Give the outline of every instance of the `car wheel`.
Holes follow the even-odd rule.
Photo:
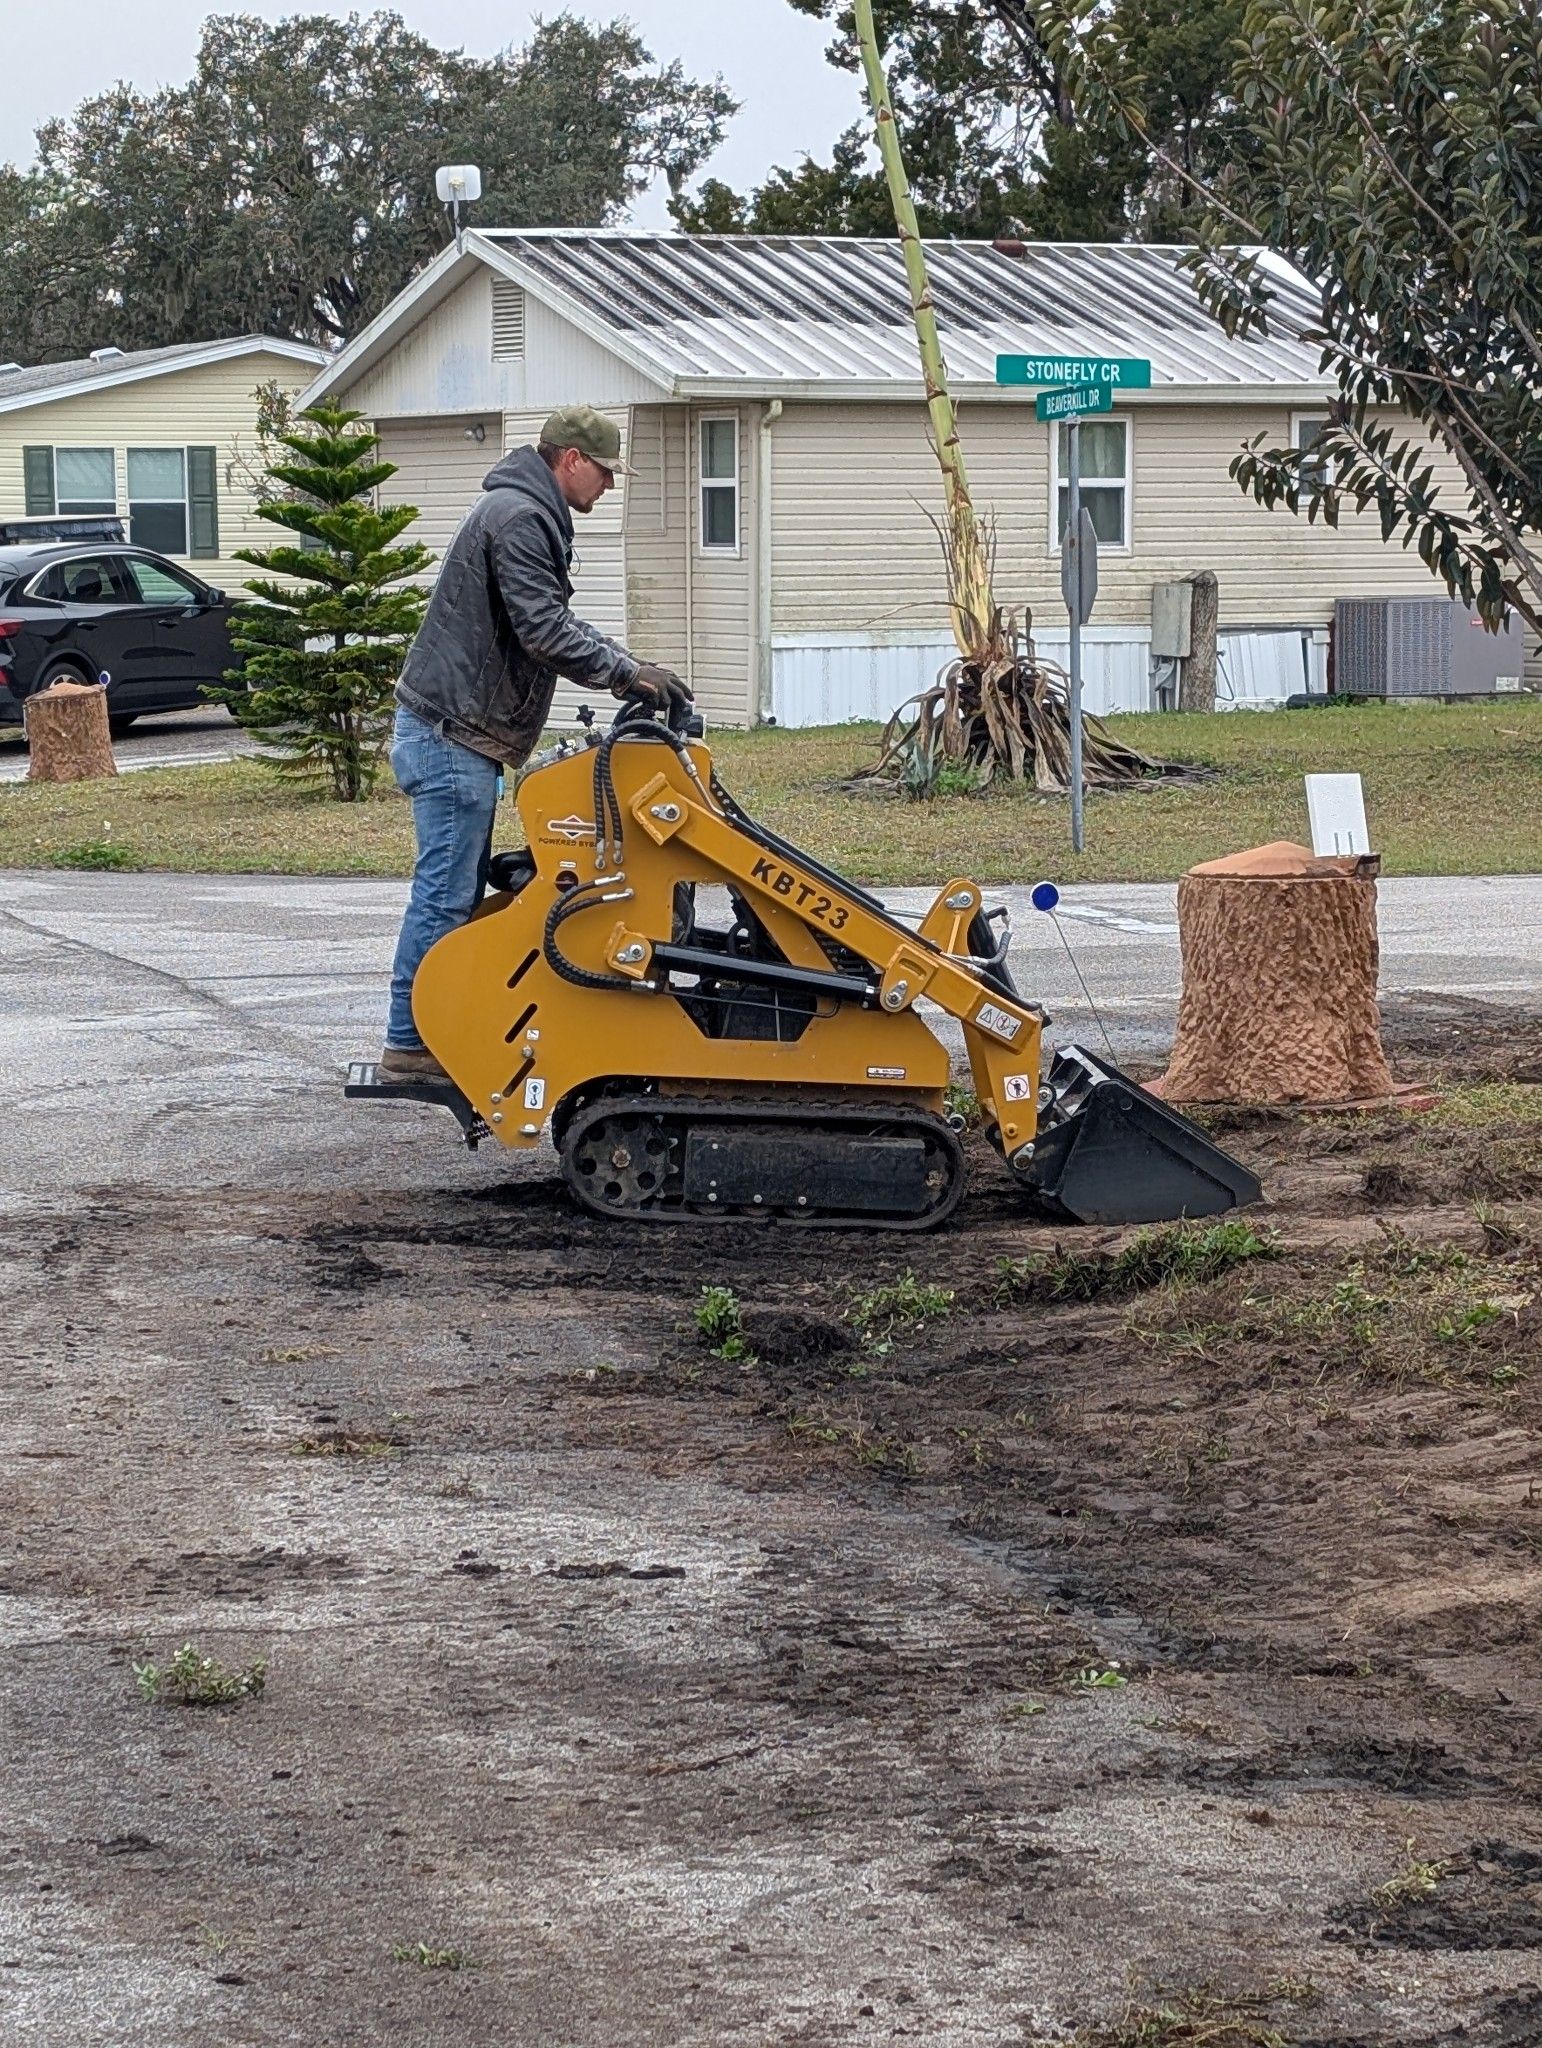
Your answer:
[[[108,721],[110,735],[116,738],[127,732],[136,722],[139,714],[133,713],[111,714]]]
[[[62,680],[88,685],[92,680],[74,662],[62,661],[50,665],[42,674],[36,687],[39,692]]]

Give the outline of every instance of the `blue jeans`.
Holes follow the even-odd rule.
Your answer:
[[[417,846],[411,892],[394,959],[385,1045],[397,1049],[423,1049],[411,1009],[412,983],[420,962],[433,944],[447,932],[466,922],[481,899],[485,884],[501,769],[497,762],[444,737],[439,728],[400,705],[396,711],[390,760],[398,784],[411,801]]]

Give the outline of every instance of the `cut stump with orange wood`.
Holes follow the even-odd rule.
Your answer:
[[[1295,843],[1279,842],[1192,868],[1180,879],[1178,897],[1182,987],[1176,1042],[1169,1067],[1156,1089],[1174,1103],[1369,1103],[1391,1098],[1395,1084],[1382,1047],[1377,996],[1376,856],[1319,857]]]
[[[28,780],[61,783],[116,775],[118,771],[111,746],[106,688],[63,679],[24,700],[25,728],[30,751]]]

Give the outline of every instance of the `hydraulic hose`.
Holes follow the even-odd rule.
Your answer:
[[[633,892],[628,888],[606,890],[596,883],[575,887],[554,900],[546,917],[543,935],[543,953],[547,963],[558,976],[574,986],[594,990],[633,990],[641,984],[622,976],[598,973],[578,966],[563,953],[557,941],[557,933],[563,923],[583,910],[606,903],[631,899]]]

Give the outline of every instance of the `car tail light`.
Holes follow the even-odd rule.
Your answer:
[[[15,636],[23,630],[26,621],[19,619],[0,618],[0,640],[4,640]]]

